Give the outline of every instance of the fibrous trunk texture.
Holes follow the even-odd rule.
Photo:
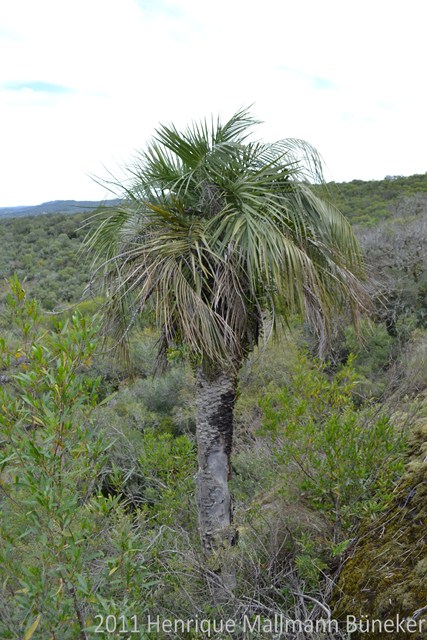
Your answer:
[[[209,376],[198,370],[197,379],[198,390],[196,403],[197,415],[198,473],[196,480],[196,498],[202,547],[206,555],[211,557],[215,555],[220,559],[222,550],[230,548],[236,541],[236,532],[232,525],[232,502],[228,482],[231,472],[230,458],[232,446],[233,428],[233,412],[236,395],[236,376],[222,373]],[[228,578],[220,561],[215,569],[232,588],[233,578],[228,570]]]

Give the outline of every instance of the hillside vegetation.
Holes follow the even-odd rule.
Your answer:
[[[304,629],[291,631],[287,638],[318,640],[347,638],[344,627],[330,633],[316,632],[314,622],[329,615],[343,622],[348,615],[388,618],[398,615],[422,620],[427,597],[425,494],[427,464],[425,434],[427,371],[427,256],[427,175],[328,186],[329,197],[353,220],[368,263],[373,309],[361,323],[359,339],[344,316],[336,319],[333,347],[324,362],[317,359],[316,339],[296,316],[274,342],[261,343],[241,372],[237,405],[232,487],[239,543],[236,554],[237,586],[232,598],[213,609],[204,574],[193,499],[196,468],[194,378],[180,351],[168,350],[168,371],[156,375],[155,346],[158,338],[148,317],[142,317],[131,337],[132,370],[111,355],[112,344],[100,342],[96,291],[87,292],[89,259],[79,252],[91,212],[0,219],[0,638],[73,640],[108,637],[203,639],[207,630],[150,635],[144,625],[148,614],[164,618],[271,619],[276,615],[306,622]],[[272,634],[262,626],[252,638],[272,638]],[[377,633],[358,637],[391,638]],[[423,634],[396,635],[421,639]],[[239,629],[231,637],[244,638]],[[216,633],[218,640],[231,635]],[[100,624],[104,634],[94,634]]]
[[[419,215],[425,215],[427,210],[427,174],[421,174],[408,177],[398,176],[388,176],[382,181],[366,181],[356,180],[346,183],[329,183],[328,190],[331,198],[336,205],[354,224],[371,226],[390,217],[397,217],[406,218]]]

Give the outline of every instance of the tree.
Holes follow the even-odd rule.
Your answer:
[[[127,185],[110,181],[111,189],[124,195],[121,206],[103,213],[85,243],[91,252],[106,295],[106,329],[119,343],[124,341],[133,322],[143,310],[152,309],[160,333],[159,358],[164,361],[170,349],[180,348],[192,362],[197,376],[197,424],[198,466],[196,498],[202,545],[207,555],[237,542],[232,523],[232,505],[228,485],[237,377],[241,364],[256,344],[267,322],[274,329],[298,312],[315,324],[322,345],[327,340],[332,309],[345,303],[355,315],[363,299],[361,254],[349,223],[337,210],[312,192],[309,181],[322,182],[320,157],[308,143],[292,139],[269,144],[249,140],[250,128],[257,123],[246,110],[239,110],[226,124],[201,122],[179,132],[175,126],[160,126],[151,142],[129,168]]]

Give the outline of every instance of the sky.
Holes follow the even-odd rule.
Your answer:
[[[382,179],[387,175],[408,175],[427,172],[427,106],[425,28],[427,13],[426,0],[266,0],[254,2],[239,0],[0,0],[0,206],[35,205],[56,199],[97,200],[114,197],[102,182],[111,176],[125,180],[125,168],[152,137],[159,123],[183,126],[212,115],[227,119],[240,108],[252,105],[252,114],[263,122],[254,130],[254,138],[269,142],[284,138],[302,138],[316,147],[324,159],[326,179],[337,181]]]

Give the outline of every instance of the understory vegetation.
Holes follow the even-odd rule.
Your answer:
[[[362,321],[359,337],[344,317],[336,319],[332,349],[325,360],[316,357],[315,338],[297,317],[274,341],[263,338],[241,371],[235,415],[235,445],[231,483],[239,545],[233,549],[237,586],[229,601],[213,605],[206,573],[216,568],[203,565],[194,500],[197,460],[195,438],[195,377],[179,351],[168,351],[168,370],[161,374],[156,370],[155,349],[158,338],[148,317],[141,318],[130,339],[131,369],[112,357],[110,344],[101,341],[96,292],[84,292],[89,272],[79,251],[85,232],[85,213],[0,220],[0,638],[9,639],[161,638],[144,626],[148,616],[181,619],[271,619],[276,615],[304,622],[365,611],[361,581],[375,567],[371,615],[412,614],[426,601],[425,484],[426,460],[425,423],[427,376],[426,175],[331,186],[330,196],[354,223],[370,269],[374,311]],[[387,545],[392,579],[382,578],[377,560],[383,552],[380,537]],[[286,635],[290,638],[347,638],[346,633],[323,634],[307,630]],[[178,638],[205,638],[207,632],[191,630],[163,635]],[[261,629],[250,637],[272,637]],[[398,524],[385,534],[388,520]],[[232,637],[245,637],[237,630]]]

